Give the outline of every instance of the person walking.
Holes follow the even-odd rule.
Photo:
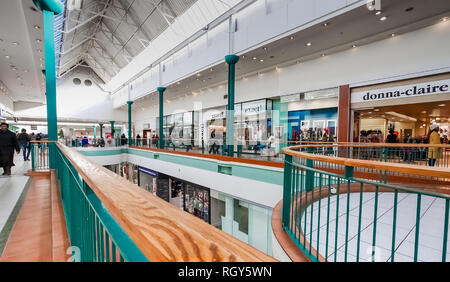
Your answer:
[[[439,131],[439,127],[437,124],[433,124],[430,126],[429,139],[429,144],[438,145],[436,144],[441,144],[440,136]],[[439,158],[439,154],[440,148],[438,147],[428,147],[428,152],[429,166],[434,166],[436,162],[436,159]]]
[[[14,149],[18,153],[20,152],[20,148],[17,139],[16,135],[8,129],[9,125],[3,121],[0,125],[0,166],[3,167],[4,172],[3,175],[11,175],[11,166],[14,166],[13,160],[14,158]]]
[[[22,149],[24,161],[29,161],[30,149],[31,149],[30,145],[31,137],[26,133],[26,129],[22,129],[20,134],[18,135],[17,140],[20,148]]]
[[[137,134],[136,137],[136,144],[135,142],[136,146],[140,146],[140,144],[141,138],[139,134]]]

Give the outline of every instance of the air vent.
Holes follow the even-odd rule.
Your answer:
[[[79,78],[75,78],[74,77],[73,82],[75,85],[80,85],[81,84],[81,80]]]
[[[92,81],[87,79],[87,80],[84,81],[85,86],[89,86],[88,87],[92,85]]]

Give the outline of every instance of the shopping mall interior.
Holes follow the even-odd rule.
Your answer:
[[[450,262],[450,1],[442,0],[18,0],[0,2],[0,168],[0,262]]]

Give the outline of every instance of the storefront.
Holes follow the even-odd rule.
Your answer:
[[[157,195],[156,190],[157,192],[157,187],[158,173],[152,170],[146,168],[140,167],[138,167],[138,185],[154,195]]]
[[[163,117],[163,130],[166,141],[167,139],[166,146],[186,147],[184,146],[199,146],[199,142],[197,138],[198,134],[199,122],[199,113],[194,111],[187,112],[168,115]],[[159,118],[157,118],[156,121],[157,126],[159,126]]]
[[[190,213],[197,217],[202,219],[206,222],[211,223],[210,212],[210,205],[211,201],[210,194],[210,189],[199,185],[188,182],[151,170],[147,168],[139,167],[138,170],[138,185],[146,190],[170,203],[180,209]]]
[[[402,143],[426,143],[430,125],[434,123],[439,125],[442,142],[448,142],[450,119],[450,73],[442,74],[361,87],[351,88],[352,138],[353,142],[386,142],[389,134],[395,134],[389,139]]]
[[[288,103],[288,141],[336,141],[337,131],[338,97],[339,88],[331,88],[322,90],[315,91],[285,96],[280,98],[280,103]]]
[[[258,152],[267,145],[268,138],[273,135],[272,130],[272,115],[273,101],[268,99],[253,101],[235,104],[234,117],[234,130],[235,150],[237,150],[237,144],[242,145],[242,153],[251,153]],[[206,131],[204,136],[209,152],[219,154],[221,146],[226,140],[226,106],[206,110],[203,114]]]
[[[128,162],[121,162],[119,165],[119,175],[122,177],[135,184],[138,184],[138,166]]]

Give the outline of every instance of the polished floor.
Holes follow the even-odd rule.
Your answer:
[[[27,171],[32,167],[29,161],[25,162],[21,155],[15,155],[15,166],[12,167],[12,176],[6,176],[0,175],[0,231],[3,230],[16,205],[26,186],[29,180],[29,176],[26,176]],[[0,169],[0,174],[3,173],[3,169]]]
[[[319,253],[323,256],[327,255],[328,261],[345,261],[345,250],[347,241],[347,261],[356,261],[359,211],[359,193],[350,194],[348,224],[348,236],[346,241],[347,223],[347,194],[339,195],[339,204],[337,241],[336,245],[336,224],[337,196],[330,197],[330,216],[327,230],[327,213],[328,207],[327,198],[320,200],[320,229],[318,228],[319,210],[319,202],[314,203],[313,209],[313,226],[311,235],[311,205],[308,209],[306,223],[306,234],[307,240],[311,240],[313,248],[317,248],[317,238],[319,230]],[[391,261],[394,205],[394,193],[379,193],[378,204],[375,245],[375,254],[372,258],[375,197],[375,193],[363,193],[363,204],[361,212],[361,223],[359,261],[378,261],[382,262]],[[438,262],[442,260],[444,236],[444,228],[445,200],[428,196],[422,196],[420,208],[419,242],[418,251],[418,261],[425,262]],[[414,262],[414,252],[416,229],[417,196],[414,194],[398,193],[397,218],[394,254],[394,261],[403,262]],[[446,262],[450,261],[450,239],[447,235],[447,255]],[[305,219],[305,213],[301,220],[302,229],[304,229]],[[326,240],[328,230],[328,253],[326,249]]]
[[[48,173],[39,173],[32,176],[29,189],[26,193],[24,201],[14,222],[2,254],[1,253],[0,262],[11,261],[16,261],[36,262],[67,261],[68,257],[66,253],[68,246],[68,241],[66,228],[59,194],[56,187],[56,180]],[[19,169],[15,171],[19,174]],[[16,157],[16,163],[19,163]]]

